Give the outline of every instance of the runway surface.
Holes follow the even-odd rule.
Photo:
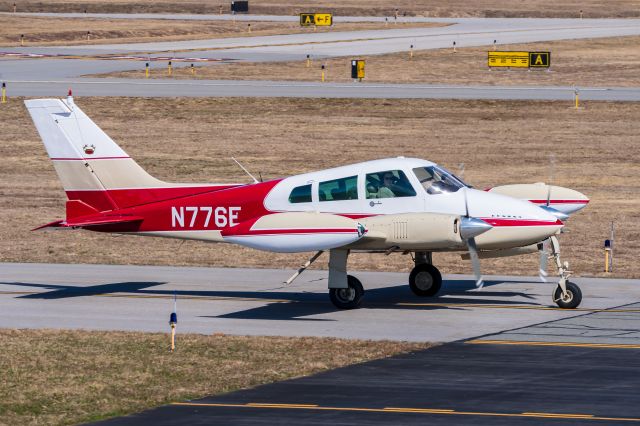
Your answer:
[[[446,275],[442,294],[436,298],[417,298],[409,291],[406,273],[353,272],[364,284],[366,291],[362,309],[340,312],[328,301],[326,271],[317,270],[307,271],[290,287],[283,289],[283,283],[293,270],[257,270],[234,268],[198,268],[2,263],[0,267],[0,310],[3,314],[2,326],[10,328],[78,328],[102,330],[129,330],[166,332],[169,313],[173,308],[173,294],[177,295],[179,333],[221,333],[248,335],[323,336],[350,338],[446,342],[488,335],[486,339],[557,341],[585,343],[640,344],[640,307],[633,305],[640,302],[640,280],[576,279],[583,291],[584,301],[579,310],[560,310],[550,301],[554,283],[542,284],[535,278],[486,276],[487,288],[476,290],[471,276]],[[570,321],[567,326],[559,325],[554,329],[540,325],[559,320]],[[591,322],[584,319],[596,315],[605,315],[608,320]],[[602,314],[599,310],[615,308]]]
[[[537,42],[555,40],[640,35],[640,19],[531,19],[485,18],[433,19],[427,21],[451,24],[443,27],[331,32],[167,42],[49,47],[0,48],[0,80],[6,82],[8,96],[61,96],[70,85],[78,89],[77,95],[92,96],[267,96],[401,98],[495,99],[573,99],[573,89],[565,87],[511,87],[507,88],[451,86],[360,84],[324,84],[286,82],[154,81],[115,79],[89,79],[81,76],[134,69],[143,70],[145,61],[150,61],[153,68],[164,67],[168,58],[187,60],[173,64],[178,67],[199,64],[198,59],[209,61],[281,61],[304,60],[307,55],[317,58],[383,54],[408,50],[411,44],[417,50],[451,47],[454,40],[458,47],[498,44]],[[611,88],[580,88],[584,100],[637,101],[640,97],[637,89]],[[104,59],[105,55],[133,56],[138,59]],[[32,59],[17,59],[11,55],[22,55]],[[35,60],[34,55],[49,55]]]

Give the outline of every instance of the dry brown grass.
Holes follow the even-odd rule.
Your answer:
[[[454,54],[452,49],[425,50],[415,52],[411,59],[408,52],[393,54],[363,57],[366,61],[366,82],[418,83],[442,84],[525,85],[632,86],[640,86],[640,36],[597,39],[557,41],[553,42],[499,46],[499,50],[532,51],[551,51],[551,72],[540,70],[529,71],[525,69],[501,70],[490,70],[487,66],[487,47],[461,48]],[[300,80],[305,81],[320,81],[320,65],[324,64],[326,68],[326,82],[351,82],[350,58],[335,58],[322,61],[314,61],[308,69],[305,62],[247,63],[219,64],[197,68],[195,78],[187,68],[176,70],[173,78],[192,79]],[[142,71],[129,71],[107,75],[113,77],[145,77]],[[166,73],[152,73],[152,77],[166,78]]]
[[[301,33],[314,31],[313,29],[300,27],[298,23],[257,22],[197,21],[165,20],[99,19],[77,19],[13,16],[3,16],[0,28],[0,46],[20,46],[20,35],[24,35],[24,46],[83,45],[114,43],[133,43],[140,42],[259,36]],[[330,27],[318,27],[316,32],[366,30],[372,29],[428,27],[445,25],[430,23],[404,23],[386,27],[381,23],[337,23]],[[87,40],[87,31],[90,31],[90,39]],[[251,33],[247,32],[250,24]]]
[[[235,98],[187,99],[79,98],[77,103],[154,176],[171,181],[209,182],[248,181],[240,169],[228,158],[233,155],[241,160],[249,169],[269,179],[359,161],[401,155],[426,158],[456,170],[460,163],[466,163],[466,179],[477,188],[519,182],[545,181],[549,174],[549,154],[556,155],[555,184],[575,188],[592,198],[589,206],[570,221],[570,232],[561,238],[565,255],[580,276],[600,275],[603,267],[602,244],[608,233],[609,221],[615,220],[617,228],[616,277],[640,277],[640,268],[636,259],[640,246],[640,178],[637,172],[640,148],[636,142],[640,129],[640,103],[588,102],[577,112],[566,102],[403,100],[253,99]],[[199,242],[107,235],[81,231],[33,232],[29,229],[64,216],[65,197],[38,136],[20,99],[12,99],[0,108],[4,144],[0,145],[0,240],[1,261],[36,262],[193,265],[292,268],[305,260],[307,254],[287,255],[261,252],[224,244],[213,245]],[[350,258],[350,269],[408,271],[411,264],[409,257],[356,254]],[[485,273],[537,274],[537,255],[482,261]],[[469,264],[453,254],[436,254],[435,261],[444,273],[469,273]],[[324,268],[322,259],[317,265]]]
[[[461,16],[498,17],[578,17],[581,9],[584,13],[584,17],[640,17],[640,9],[636,0],[618,0],[611,2],[600,0],[572,0],[559,2],[551,0],[527,0],[515,2],[507,2],[496,0],[475,0],[471,3],[467,0],[395,0],[391,2],[387,0],[350,0],[338,2],[334,0],[319,0],[310,5],[298,1],[286,0],[251,0],[250,5],[250,13],[263,14],[278,14],[289,15],[307,11],[311,8],[317,10],[330,11],[338,15],[363,15],[392,16],[397,7],[400,15],[419,16],[457,17]],[[228,14],[230,1],[178,0],[70,0],[15,0],[19,11],[73,12],[134,13],[218,13],[221,5]],[[0,3],[0,10],[11,11],[14,0],[5,0]]]
[[[178,334],[176,353],[168,351],[168,335],[156,333],[65,331],[41,330],[0,330],[3,349],[0,353],[0,425],[49,424],[75,424],[139,411],[162,404],[227,392],[314,373],[347,365],[390,356],[398,353],[426,348],[429,344],[348,340],[329,338],[304,338],[184,335]]]

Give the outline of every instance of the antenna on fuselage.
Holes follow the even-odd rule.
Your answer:
[[[259,183],[259,182],[244,166],[233,157],[230,158],[248,175],[253,179],[254,183]]]

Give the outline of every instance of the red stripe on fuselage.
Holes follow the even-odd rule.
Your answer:
[[[236,229],[241,225],[231,227],[227,224],[231,221],[230,208],[241,208],[234,211],[233,222],[240,223],[272,213],[264,207],[264,199],[269,192],[280,180],[224,188],[213,186],[207,192],[190,195],[183,195],[165,200],[152,202],[119,210],[119,213],[144,217],[135,232],[174,231],[212,231]],[[172,222],[172,210],[184,211],[184,223],[181,227],[178,221]],[[224,210],[220,215],[224,218],[225,225],[221,226],[216,225],[216,209]],[[207,187],[194,188],[171,188],[186,190],[203,190]],[[211,214],[207,220],[208,213],[200,208],[211,209]]]
[[[588,204],[590,200],[585,200],[565,199],[552,199],[548,202],[551,204]],[[546,200],[527,200],[530,202],[536,204],[546,204],[548,200],[544,199]]]
[[[486,222],[495,227],[510,227],[545,226],[562,226],[563,222],[559,220],[554,221],[556,222],[538,220],[516,219],[492,218],[479,218]]]
[[[308,229],[303,228],[299,229],[267,229],[251,230],[246,233],[228,235],[235,237],[255,236],[276,235],[306,235],[329,234],[334,234],[339,233],[344,234],[357,233],[357,230],[353,228],[324,228]]]
[[[149,188],[123,189],[99,190],[75,191],[66,191],[69,200],[79,200],[101,211],[111,210],[111,204],[109,198],[113,200],[120,209],[125,208],[194,195],[233,188],[242,185],[213,185],[209,186]]]

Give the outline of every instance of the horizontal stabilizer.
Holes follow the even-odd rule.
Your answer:
[[[33,229],[34,230],[38,230],[46,228],[81,228],[101,226],[112,225],[130,224],[143,221],[143,217],[126,215],[105,215],[101,216],[87,216],[72,220],[60,220],[49,223]]]

